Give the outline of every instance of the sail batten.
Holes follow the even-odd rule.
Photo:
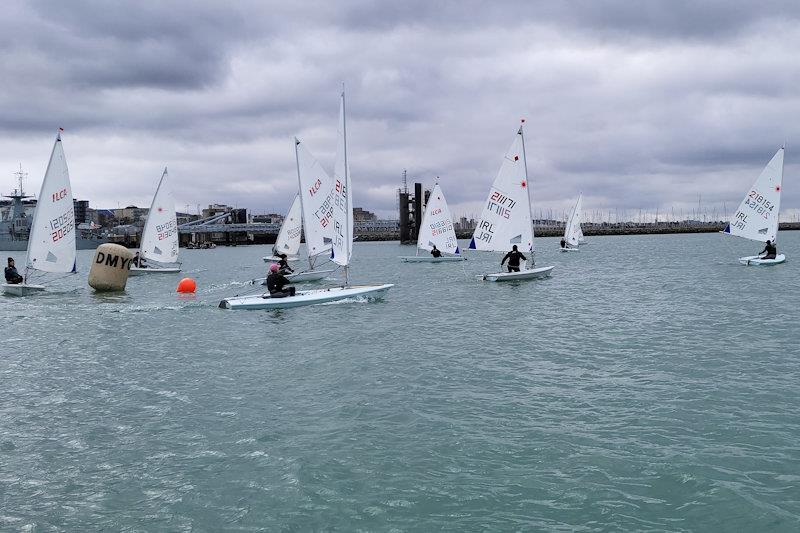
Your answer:
[[[775,241],[779,224],[779,217],[784,161],[784,148],[782,147],[776,153],[760,174],[740,204],[734,216],[722,232],[732,235],[760,242]]]

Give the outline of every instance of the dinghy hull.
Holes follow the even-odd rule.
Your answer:
[[[44,291],[45,287],[41,285],[19,284],[9,284],[3,283],[2,288],[4,293],[9,295],[18,296],[25,296]]]
[[[404,257],[400,257],[402,262],[417,263],[432,263],[455,262],[466,260],[466,257],[460,256],[444,256],[440,257],[426,256],[408,256]]]
[[[269,309],[280,309],[313,305],[331,302],[348,298],[356,298],[363,297],[380,299],[386,291],[391,288],[393,284],[341,287],[303,291],[298,291],[295,296],[280,298],[270,298],[268,294],[237,297],[223,299],[218,306],[223,309],[246,309],[250,310]]]
[[[281,261],[281,258],[276,256],[265,256],[262,258],[265,263],[277,263]],[[295,262],[299,260],[301,258],[298,256],[287,256],[287,261],[291,262]]]
[[[163,267],[141,268],[132,266],[130,267],[129,276],[139,276],[147,274],[172,274],[181,272],[181,268],[177,267],[173,267],[169,268]]]
[[[739,262],[744,265],[749,266],[768,266],[780,264],[786,261],[786,256],[783,254],[777,254],[775,259],[763,259],[759,256],[751,256],[739,258]]]
[[[515,281],[546,278],[550,276],[554,266],[550,266],[546,267],[537,268],[516,272],[504,272],[480,275],[477,277],[482,280],[499,282],[502,281]]]
[[[564,248],[559,248],[560,252],[576,252],[580,250],[579,248],[575,247],[566,247]]]

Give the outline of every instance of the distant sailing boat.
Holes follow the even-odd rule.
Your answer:
[[[780,200],[781,196],[785,148],[781,147],[762,171],[739,206],[733,218],[726,226],[722,233],[728,234],[764,243],[768,240],[775,242],[779,225]],[[774,259],[765,259],[760,256],[750,256],[739,258],[739,262],[745,265],[771,265],[783,263],[786,259],[785,254],[777,254]]]
[[[299,259],[299,251],[301,242],[302,230],[302,210],[299,193],[295,198],[280,228],[273,250],[272,256],[266,256],[262,259],[266,262],[278,263],[281,259],[277,254],[285,254],[288,261],[295,261]]]
[[[63,130],[59,129],[41,187],[31,227],[27,250],[23,282],[19,284],[2,284],[3,290],[7,294],[22,296],[45,290],[45,286],[28,283],[36,271],[44,273],[76,273],[76,238],[74,208],[70,180],[60,135]]]
[[[438,181],[430,195],[420,226],[417,244],[417,255],[399,258],[405,262],[422,262],[433,263],[459,261],[467,259],[461,255],[450,212],[443,193]],[[434,246],[444,254],[451,254],[434,257],[428,254],[420,256],[419,249],[431,251]]]
[[[582,194],[579,194],[578,200],[570,212],[569,218],[568,218],[563,239],[565,246],[560,247],[560,251],[564,252],[575,251],[579,251],[580,240],[582,236],[581,225]]]
[[[166,182],[168,175],[166,166],[165,167],[153,198],[142,233],[139,252],[140,264],[131,266],[130,275],[135,276],[147,273],[177,273],[181,271],[180,264],[176,266],[179,252],[179,236],[174,198]]]
[[[492,185],[484,208],[470,243],[470,249],[505,253],[511,250],[513,245],[517,245],[519,251],[529,253],[528,259],[532,264],[533,254],[533,236],[532,213],[525,152],[523,126],[521,125],[511,145],[505,155],[497,176]],[[521,265],[521,272],[503,272],[479,275],[479,279],[491,281],[521,280],[548,277],[554,267],[528,268],[528,265]]]
[[[334,181],[330,177],[299,140],[295,138],[295,147],[298,166],[298,177],[303,205],[304,221],[308,212],[309,225],[305,225],[307,248],[314,254],[323,249],[330,250],[332,261],[344,268],[345,281],[344,286],[296,292],[295,296],[272,297],[270,293],[222,299],[218,307],[226,309],[277,309],[319,304],[354,297],[379,297],[394,285],[390,284],[354,286],[350,284],[348,267],[352,256],[353,233],[352,194],[347,156],[344,91],[341,95],[339,138]]]

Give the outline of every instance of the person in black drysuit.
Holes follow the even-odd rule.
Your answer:
[[[765,247],[759,254],[760,257],[762,254],[766,254],[760,258],[764,259],[775,259],[777,254],[777,249],[774,243],[767,239]]]
[[[4,273],[5,275],[5,279],[8,284],[19,284],[23,282],[23,278],[18,272],[15,266],[13,258],[9,257],[7,261],[8,265],[5,269]]]
[[[560,241],[560,244],[561,248],[566,248],[566,241],[563,237]]]
[[[132,264],[137,267],[140,268],[147,268],[147,266],[146,262],[144,258],[140,256],[140,252],[137,251],[133,259],[132,260]]]
[[[527,259],[522,253],[518,251],[517,245],[513,245],[512,250],[506,254],[503,258],[501,262],[501,268],[508,259],[508,272],[520,272],[520,261],[527,261]]]
[[[295,295],[295,287],[284,287],[291,283],[280,271],[277,264],[273,264],[270,268],[270,273],[267,277],[266,282],[269,293],[271,298],[281,298]]]
[[[437,249],[437,248],[434,244],[432,248],[431,252],[429,253],[433,256],[431,257],[438,258],[442,256],[441,251]]]
[[[281,253],[277,255],[280,257],[280,261],[278,263],[279,270],[281,274],[290,274],[295,272],[289,265],[286,254]]]

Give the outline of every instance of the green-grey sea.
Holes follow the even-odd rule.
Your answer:
[[[0,531],[798,531],[800,520],[800,232],[782,232],[778,245],[789,261],[776,267],[743,267],[735,259],[760,251],[758,244],[713,234],[693,235],[593,237],[578,253],[558,254],[556,238],[537,239],[537,265],[555,264],[552,279],[505,284],[476,281],[475,275],[499,268],[499,255],[471,253],[463,263],[405,264],[397,256],[413,254],[415,248],[392,243],[355,243],[352,281],[396,284],[381,301],[353,301],[280,311],[230,311],[217,308],[220,298],[257,290],[247,280],[264,275],[267,245],[181,251],[183,274],[130,278],[125,294],[97,295],[85,284],[92,252],[79,252],[78,275],[53,282],[48,293],[25,298],[0,296]],[[199,289],[193,298],[174,292],[181,276],[194,277]]]

